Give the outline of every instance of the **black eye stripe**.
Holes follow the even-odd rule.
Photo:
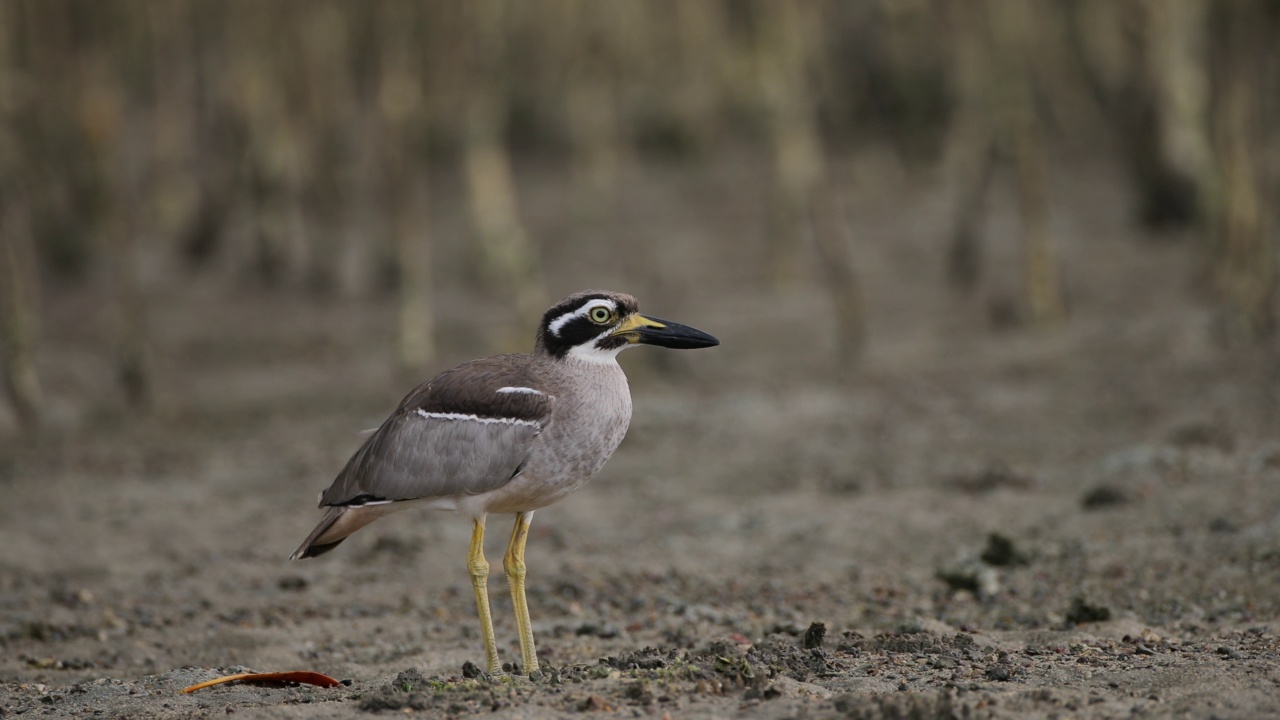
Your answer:
[[[585,317],[580,318],[576,318],[565,326],[565,332],[561,334],[575,339],[579,342],[598,335],[603,331],[602,327],[598,324]]]
[[[615,305],[601,305],[597,303],[603,298],[587,298],[584,302],[580,302],[561,310],[557,308],[549,311],[544,319],[544,331],[552,335],[563,337],[565,328],[580,319],[585,319],[598,325],[603,325],[615,317]],[[605,312],[604,316],[597,319],[590,320],[601,311]]]
[[[564,357],[570,349],[584,345],[599,337],[622,318],[637,311],[636,302],[628,295],[618,293],[588,292],[569,297],[546,312],[538,333],[538,347],[554,357]],[[593,314],[606,316],[592,320]]]

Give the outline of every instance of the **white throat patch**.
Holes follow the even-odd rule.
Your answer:
[[[608,350],[596,346],[599,342],[610,334],[613,330],[608,330],[584,343],[570,348],[566,356],[587,362],[601,364],[616,363],[616,356],[623,350],[632,346],[629,342]]]

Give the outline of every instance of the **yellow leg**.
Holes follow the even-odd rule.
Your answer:
[[[468,567],[471,576],[482,632],[488,673],[497,675],[501,670],[499,663],[487,589],[487,582],[490,566],[485,558],[483,545],[485,521],[483,517],[474,520],[473,534],[468,557]]]
[[[531,676],[539,671],[539,667],[529,613],[525,589],[526,568],[525,561],[525,551],[529,528],[533,512],[517,513],[512,535],[504,560],[504,566],[511,592],[520,642],[524,672]]]

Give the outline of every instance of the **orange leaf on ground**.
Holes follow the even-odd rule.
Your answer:
[[[320,673],[309,671],[290,671],[286,672],[262,673],[243,673],[225,676],[183,688],[182,693],[191,693],[208,687],[231,682],[243,682],[252,684],[273,685],[277,686],[291,684],[307,684],[322,687],[333,687],[341,684],[339,680]]]

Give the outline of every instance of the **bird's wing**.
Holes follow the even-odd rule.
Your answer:
[[[401,403],[397,410],[371,435],[321,497],[320,506],[349,505],[481,493],[502,486],[520,472],[538,435],[548,426],[556,398],[536,386],[519,364],[501,360],[521,356],[501,356],[465,364],[442,374],[415,389]]]

